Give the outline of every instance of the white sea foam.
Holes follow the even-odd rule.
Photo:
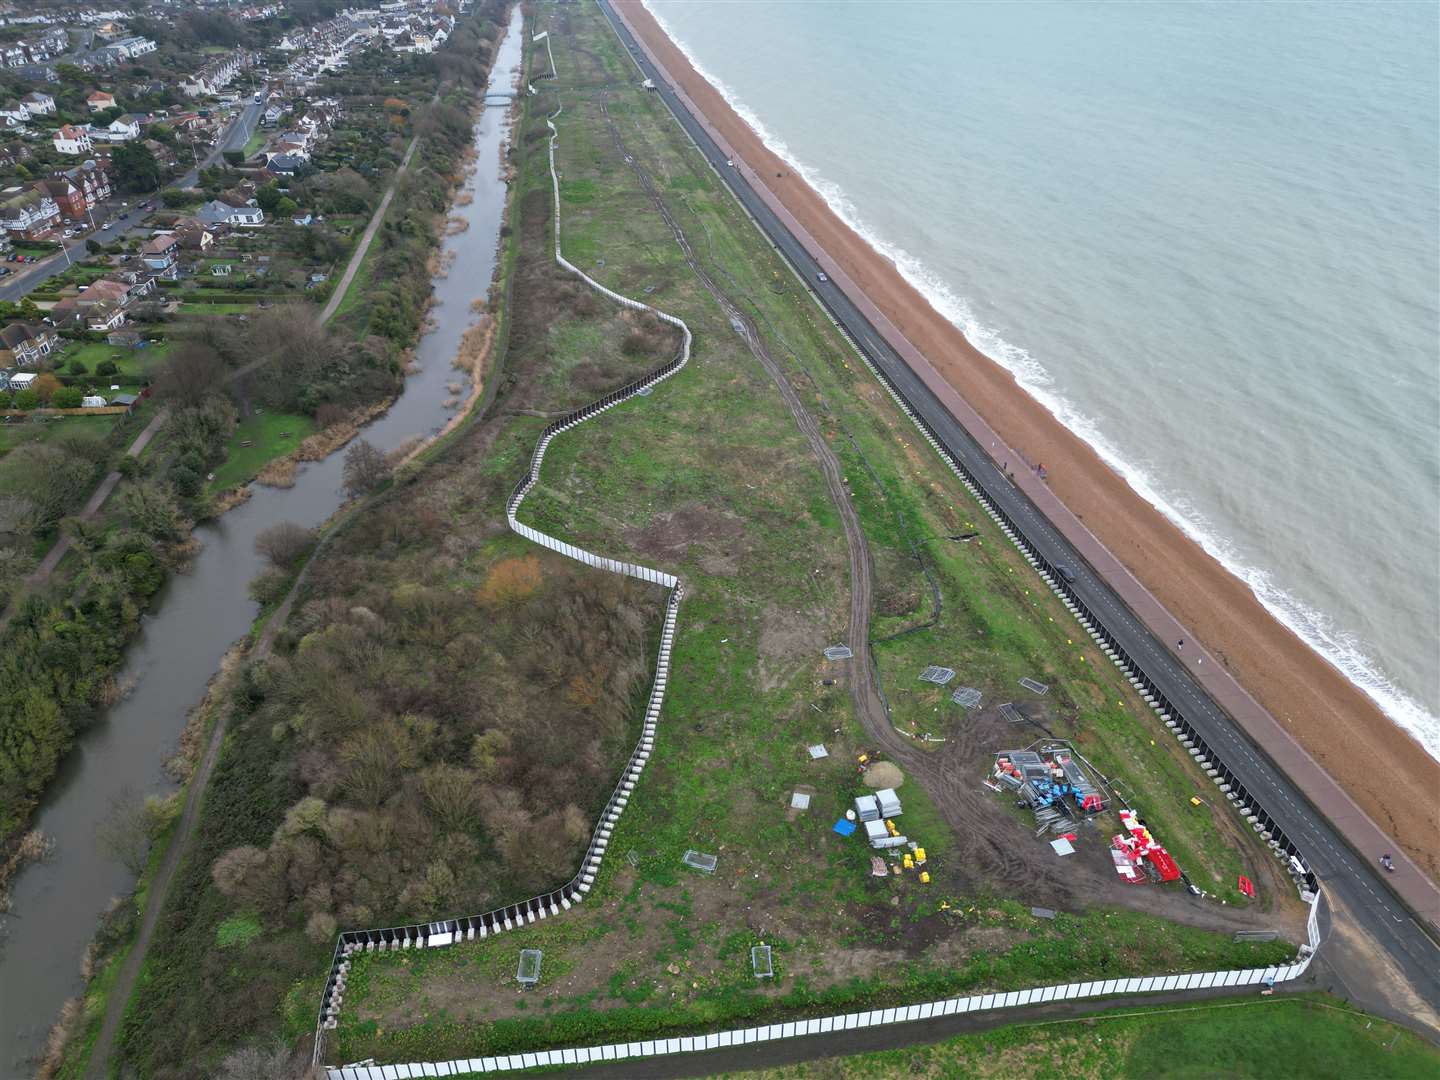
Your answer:
[[[1228,571],[1245,583],[1265,608],[1375,702],[1390,719],[1416,739],[1432,757],[1440,759],[1440,718],[1394,683],[1356,637],[1336,626],[1333,619],[1276,585],[1269,570],[1244,562],[1231,542],[1179,493],[1167,493],[1145,470],[1126,459],[1091,418],[1060,393],[1045,366],[1023,348],[1008,342],[976,319],[968,304],[917,258],[872,230],[843,190],[797,157],[783,139],[768,129],[735,91],[708,70],[648,0],[642,3],[695,70],[706,79],[774,154],[781,158],[815,190],[838,217],[875,250],[894,264],[902,277],[979,350],[1012,374],[1019,385],[1068,429],[1082,439],[1141,496]]]

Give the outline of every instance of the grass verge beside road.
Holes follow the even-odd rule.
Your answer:
[[[964,1076],[1024,1076],[1037,1080],[1134,1080],[1224,1077],[1236,1080],[1422,1080],[1440,1079],[1440,1052],[1404,1028],[1347,1008],[1323,994],[1114,1011],[1075,1019],[1006,1026],[925,1045],[724,1075],[734,1080],[875,1080],[902,1075],[932,1080]]]

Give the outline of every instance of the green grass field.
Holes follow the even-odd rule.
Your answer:
[[[95,376],[97,365],[109,359],[116,363],[122,378],[114,381],[133,382],[152,375],[168,355],[171,347],[169,342],[152,343],[141,349],[134,349],[112,346],[103,342],[71,343],[65,350],[57,364],[62,370],[74,359],[80,359],[97,383],[105,382],[105,377]]]
[[[40,423],[29,421],[0,424],[0,455],[5,455],[18,446],[28,443],[44,443],[63,438],[73,438],[100,441],[106,437],[115,423],[116,415],[100,416],[69,416]]]
[[[216,303],[187,302],[178,304],[178,310],[180,314],[201,315],[223,315],[248,313],[253,310],[254,305],[245,303]]]
[[[875,1080],[902,1075],[932,1080],[956,1077],[1025,1077],[1035,1080],[1147,1080],[1151,1078],[1257,1080],[1429,1080],[1440,1077],[1440,1051],[1403,1028],[1352,1010],[1321,994],[1100,1013],[1083,1019],[1008,1026],[927,1045],[757,1071],[723,1074],[733,1080]]]
[[[291,452],[315,430],[314,420],[308,416],[278,413],[254,414],[239,422],[228,444],[225,461],[217,467],[207,489],[217,492],[251,481],[269,461]]]

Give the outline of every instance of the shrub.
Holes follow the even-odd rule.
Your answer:
[[[264,530],[257,535],[254,542],[256,550],[270,561],[276,568],[290,569],[302,557],[313,541],[315,532],[292,522],[280,522]]]
[[[54,391],[50,403],[56,408],[71,409],[81,407],[84,391],[78,387],[62,387]]]
[[[108,359],[99,362],[96,367],[95,373],[100,376],[109,376],[118,374],[118,365],[113,361]]]

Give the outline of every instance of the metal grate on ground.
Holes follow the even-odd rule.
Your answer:
[[[967,709],[978,708],[982,700],[982,693],[979,689],[968,687],[960,687],[951,696],[952,702]]]
[[[1043,696],[1048,693],[1049,688],[1047,684],[1042,683],[1027,677],[1019,679],[1019,685],[1028,690],[1038,695]]]
[[[682,861],[685,865],[708,874],[713,874],[718,864],[718,856],[698,852],[692,849],[686,851],[682,857]]]
[[[845,645],[836,645],[825,648],[823,652],[826,659],[833,661],[847,659],[852,657],[853,653],[849,646]]]
[[[1012,703],[1004,703],[999,706],[999,710],[1002,718],[1011,723],[1018,723],[1022,722],[1026,719]]]
[[[935,665],[926,667],[919,676],[919,680],[930,682],[943,687],[954,678],[957,673],[952,669]]]

